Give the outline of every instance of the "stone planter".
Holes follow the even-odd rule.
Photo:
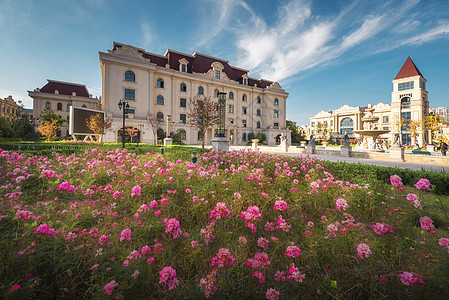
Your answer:
[[[433,145],[427,145],[426,148],[426,150],[430,152],[434,152],[435,150],[435,146]]]
[[[307,141],[301,141],[300,144],[301,142],[301,147],[305,147],[307,143]]]
[[[329,143],[330,142],[322,142],[322,146],[327,147]]]

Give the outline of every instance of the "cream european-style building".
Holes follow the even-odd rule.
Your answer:
[[[99,53],[102,78],[102,87],[101,108],[112,123],[111,128],[104,137],[105,141],[115,142],[120,140],[123,116],[118,104],[121,99],[129,104],[125,127],[136,134],[140,142],[153,143],[157,130],[166,130],[167,116],[171,116],[170,133],[180,132],[183,142],[187,144],[201,144],[201,139],[205,138],[206,144],[210,144],[216,128],[208,130],[203,138],[187,119],[189,100],[199,95],[218,101],[217,92],[226,92],[226,125],[225,137],[231,141],[231,145],[240,145],[248,143],[248,134],[262,132],[266,135],[269,146],[277,143],[281,135],[286,135],[290,141],[290,131],[286,129],[286,103],[288,95],[278,83],[249,77],[247,70],[231,66],[228,61],[195,52],[191,55],[167,49],[164,55],[154,54],[133,46],[114,42],[112,50]]]
[[[387,130],[391,132],[382,136],[387,139],[391,140],[392,133],[400,133],[403,144],[410,145],[412,142],[410,138],[410,132],[407,127],[409,120],[423,121],[425,117],[429,115],[429,107],[428,92],[426,89],[426,80],[413,62],[409,56],[393,81],[393,90],[391,94],[391,104],[379,103],[373,106],[374,109],[373,114],[379,118],[374,129]],[[337,109],[329,112],[323,111],[310,118],[310,133],[319,137],[323,135],[324,129],[331,133],[335,137],[343,137],[346,131],[350,137],[354,137],[353,130],[363,130],[362,120],[366,107],[345,105]],[[421,127],[416,141],[421,145],[429,141],[428,133]],[[402,121],[403,126],[397,126]]]
[[[28,95],[33,99],[33,117],[35,121],[35,128],[39,125],[38,117],[45,108],[50,108],[63,119],[69,120],[69,116],[70,106],[87,108],[92,109],[100,109],[100,102],[98,98],[92,96],[85,85],[51,80],[46,80],[49,82],[41,88],[37,88],[32,91],[28,91]],[[61,126],[61,127],[56,134],[59,137],[64,137],[69,135],[68,128],[68,121]]]

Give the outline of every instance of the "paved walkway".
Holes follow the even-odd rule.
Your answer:
[[[415,170],[425,170],[449,173],[449,166],[443,165],[420,163],[403,162],[384,160],[380,160],[367,158],[347,157],[328,155],[315,154],[295,153],[276,152],[264,151],[264,153],[277,154],[292,156],[304,156],[309,155],[321,159],[329,161],[335,161],[353,163],[358,163],[390,167],[395,167],[408,169]],[[231,151],[234,147],[230,146]],[[242,148],[240,147],[236,148],[236,150]]]

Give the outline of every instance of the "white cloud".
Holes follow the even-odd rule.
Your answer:
[[[373,17],[368,19],[364,21],[363,25],[357,30],[349,35],[343,38],[341,45],[342,49],[347,49],[352,47],[375,35],[383,29],[382,21],[384,21],[384,16]]]
[[[449,23],[446,23],[422,33],[410,38],[406,40],[402,43],[403,45],[410,44],[420,44],[422,43],[431,41],[442,37],[443,36],[448,36],[449,38]]]
[[[141,25],[142,37],[142,42],[145,49],[149,48],[152,38],[150,26],[146,23],[142,23]]]

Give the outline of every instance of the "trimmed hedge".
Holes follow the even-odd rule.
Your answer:
[[[394,167],[389,167],[369,165],[358,163],[335,162],[323,161],[322,164],[333,176],[353,182],[354,180],[358,181],[360,180],[367,183],[373,180],[378,180],[386,183],[390,183],[390,175],[397,175],[401,177],[404,185],[412,186],[421,178],[427,178],[431,183],[433,192],[440,195],[445,195],[449,196],[449,173],[423,170],[413,170]]]

